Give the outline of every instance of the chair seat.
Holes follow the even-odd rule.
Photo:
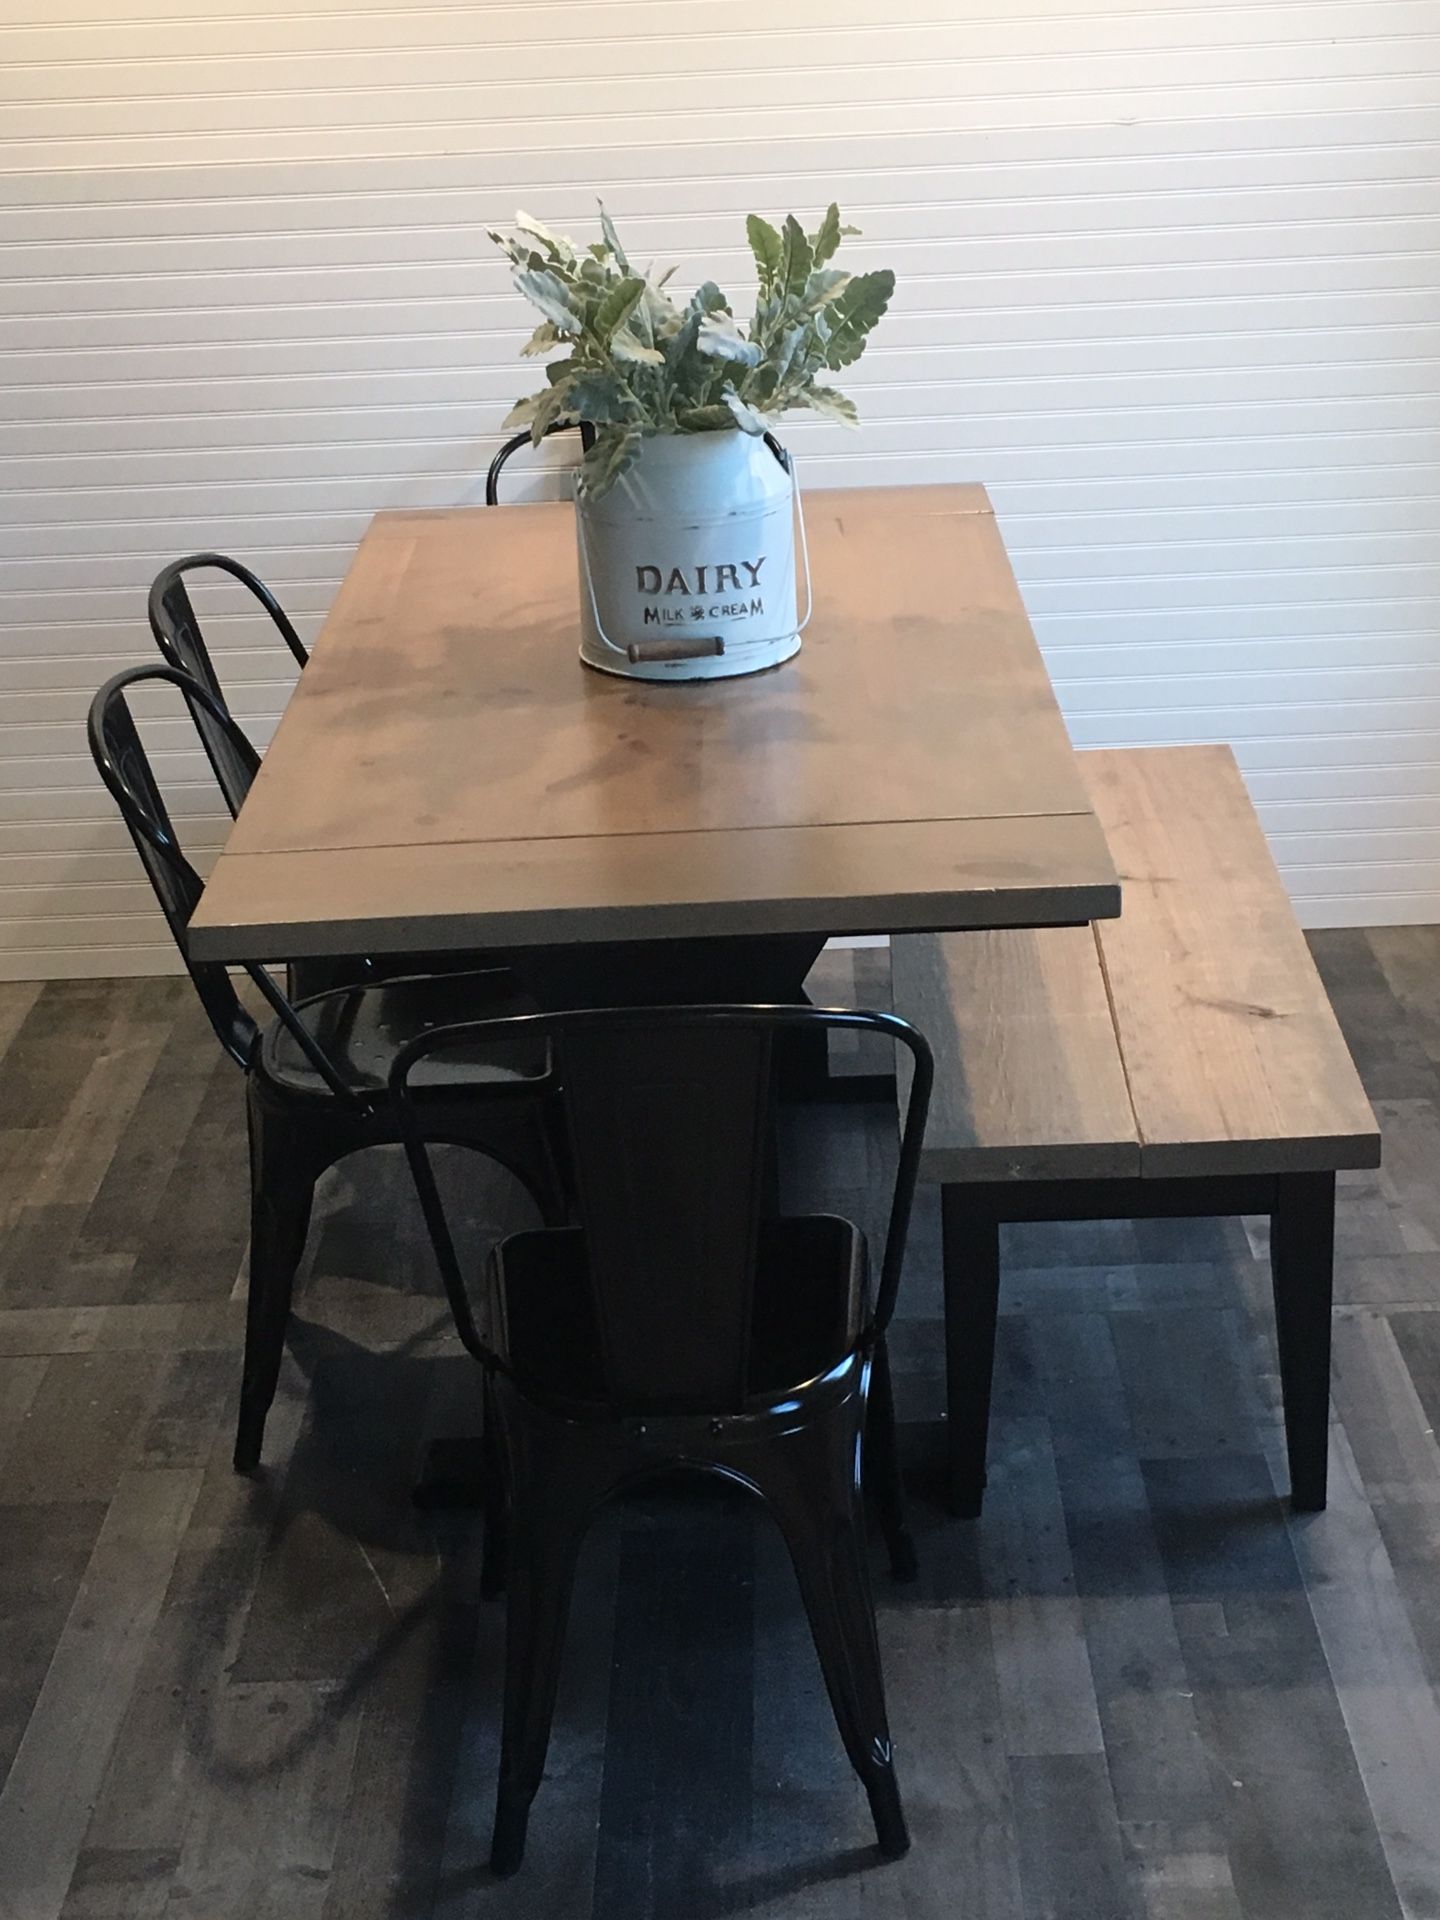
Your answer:
[[[759,1235],[751,1322],[749,1380],[752,1396],[766,1396],[800,1386],[835,1365],[853,1346],[868,1312],[866,1243],[858,1228],[838,1216],[818,1215],[778,1219],[762,1224]],[[510,1236],[496,1249],[492,1271],[498,1311],[497,1346],[520,1382],[538,1392],[581,1401],[603,1401],[603,1369],[585,1236],[580,1227],[529,1231]]]
[[[425,1031],[466,1020],[497,1019],[534,1012],[534,1005],[508,973],[493,972],[429,976],[336,990],[301,1003],[295,1010],[348,1085],[359,1093],[386,1092],[391,1065],[401,1047]],[[447,1049],[424,1060],[413,1081],[417,1094],[484,1087],[498,1094],[508,1085],[533,1091],[533,1083],[548,1073],[549,1053],[544,1038],[497,1039],[478,1047]],[[264,1033],[261,1067],[271,1081],[293,1092],[325,1092],[323,1081],[292,1034],[277,1022]]]

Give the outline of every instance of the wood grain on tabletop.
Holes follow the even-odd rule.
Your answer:
[[[634,839],[633,870],[654,874],[654,897],[626,905],[741,906],[767,927],[761,902],[827,897],[818,933],[881,925],[879,898],[922,897],[892,924],[975,924],[980,915],[954,905],[960,894],[1015,890],[1033,896],[1034,918],[1078,918],[1115,909],[1113,873],[991,511],[979,487],[826,491],[806,503],[817,605],[800,654],[780,670],[712,684],[653,685],[583,670],[576,659],[578,596],[571,509],[560,505],[381,514],[366,534],[194,922],[197,953],[236,958],[238,930],[265,924],[257,861],[284,854],[296,860],[284,894],[311,893],[325,916],[403,940],[388,893],[397,863],[334,858],[391,851],[416,860],[406,918],[425,922],[423,941],[504,938],[580,938],[580,929],[530,918],[598,906],[577,877],[612,859],[608,842]],[[851,830],[886,830],[883,888],[865,871],[835,900],[829,872],[852,858]],[[937,824],[957,826],[954,854],[936,861]],[[453,862],[463,854],[479,863],[468,884]],[[759,894],[735,875],[761,870]],[[855,840],[853,858],[866,869],[866,842]]]

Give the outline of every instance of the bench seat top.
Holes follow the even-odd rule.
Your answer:
[[[935,1182],[1275,1174],[1377,1166],[1379,1129],[1231,752],[1224,746],[1091,751],[1078,756],[1123,885],[1121,918],[1085,927],[897,937],[892,943],[895,1006],[930,1038],[938,1066],[921,1176]]]

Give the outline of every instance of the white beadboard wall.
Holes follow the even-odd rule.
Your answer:
[[[894,311],[852,384],[866,417],[861,433],[796,424],[790,437],[810,485],[980,477],[990,485],[1077,744],[1232,740],[1303,914],[1314,924],[1440,919],[1440,7],[1435,0],[1019,0],[477,0],[461,5],[259,0],[0,0],[0,976],[145,971],[170,964],[163,931],[88,763],[82,731],[87,695],[108,671],[149,654],[142,595],[164,559],[213,544],[254,563],[312,632],[373,510],[477,500],[530,321],[483,236],[520,204],[560,227],[584,227],[603,192],[635,249],[744,288],[743,214],[818,210],[833,195],[866,232],[853,257],[898,270]],[[284,653],[220,590],[208,604],[235,708],[263,741],[288,692]],[[153,740],[183,828],[212,851],[223,827],[184,724],[157,711]]]

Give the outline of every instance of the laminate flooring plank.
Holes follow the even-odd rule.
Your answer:
[[[1440,1449],[1431,1415],[1408,1368],[1397,1330],[1406,1316],[1363,1309],[1336,1314],[1332,1337],[1332,1393],[1371,1503],[1392,1499],[1440,1506]]]
[[[129,1847],[81,1852],[62,1910],[61,1920],[163,1920],[179,1858],[177,1853]]]
[[[1376,1520],[1343,1431],[1333,1436],[1328,1507],[1323,1515],[1291,1517],[1291,1537],[1352,1746],[1406,1920],[1428,1920],[1440,1910],[1440,1836],[1433,1813],[1440,1800],[1440,1709]]]
[[[7,1356],[49,1356],[54,1354],[89,1352],[95,1347],[102,1318],[102,1309],[44,1308],[17,1308],[0,1306],[0,1354]]]
[[[1440,1317],[1433,1313],[1398,1310],[1387,1316],[1406,1369],[1427,1419],[1431,1432],[1440,1431],[1440,1358]]]
[[[165,1910],[167,1920],[215,1914],[229,1920],[322,1920],[359,1725],[359,1716],[340,1711],[328,1690],[297,1681],[229,1684],[216,1706],[213,1746],[206,1759],[210,1791],[195,1802]]]
[[[414,1610],[405,1632],[392,1638],[364,1675],[352,1708],[358,1720],[356,1747],[324,1909],[326,1920],[397,1920],[397,1916],[430,1916],[440,1895],[444,1841],[451,1810],[456,1765],[466,1721],[480,1607],[478,1588],[479,1535],[471,1515],[437,1518],[435,1579],[423,1605]]]
[[[1259,1456],[1230,1456],[1209,1460],[1174,1458],[1145,1462],[1145,1477],[1198,1719],[1216,1777],[1234,1883],[1246,1920],[1355,1920],[1393,1920],[1401,1911],[1323,1649],[1266,1464]]]
[[[879,1624],[890,1717],[902,1793],[914,1844],[905,1859],[873,1867],[857,1885],[863,1914],[905,1920],[948,1920],[958,1907],[969,1920],[1027,1920],[1021,1882],[1017,1808],[996,1675],[989,1609],[978,1604],[936,1608],[904,1604],[905,1590],[889,1585],[879,1576]],[[852,1783],[863,1815],[866,1805],[856,1782]]]
[[[0,982],[0,1056],[2,1056],[24,1024],[36,1002],[45,988],[43,980]]]
[[[67,1500],[109,1500],[132,1459],[166,1363],[158,1352],[70,1353],[51,1356],[0,1477],[0,1502],[45,1505]]]
[[[105,1517],[104,1501],[0,1507],[0,1535],[5,1549],[0,1555],[0,1779],[4,1778],[14,1760]]]
[[[90,1063],[55,1127],[53,1141],[27,1197],[27,1205],[42,1206],[56,1202],[88,1204],[93,1199],[123,1138],[174,1027],[174,983],[143,980],[115,982],[111,1020]]]
[[[138,1466],[183,1467],[219,1464],[231,1447],[239,1381],[238,1354],[228,1346],[173,1349],[166,1359],[146,1421],[138,1437],[134,1460]]]
[[[0,1913],[7,1920],[56,1920],[61,1911],[89,1821],[90,1810],[130,1696],[198,1489],[197,1473],[159,1471],[126,1475],[117,1487],[25,1733],[0,1795]]]
[[[861,1912],[874,1875],[873,1826],[864,1792],[849,1765],[835,1723],[789,1556],[776,1526],[761,1517],[755,1522],[753,1556],[755,1579],[753,1664],[752,1825],[745,1850],[716,1870],[728,1893],[730,1911],[794,1920],[851,1920]],[[897,1760],[905,1793],[905,1757]]]
[[[1106,1765],[1101,1753],[1013,1755],[1010,1766],[1013,1781],[1021,1882],[1024,1890],[1026,1920],[1142,1920],[1142,1910],[1129,1881]]]
[[[206,1085],[201,1104],[180,1148],[140,1244],[125,1297],[144,1302],[211,1300],[227,1297],[248,1237],[248,1158],[243,1077],[223,1055]]]
[[[1381,962],[1369,931],[1363,929],[1338,929],[1309,933],[1307,940],[1371,1101],[1386,1099],[1440,1098],[1440,1074],[1422,1035],[1409,1018]]]
[[[1006,1750],[1012,1757],[1100,1754],[1104,1745],[1071,1559],[1049,1425],[1042,1417],[1007,1421],[992,1446],[984,1525],[979,1550],[989,1602],[990,1624]]]
[[[745,1851],[750,1820],[753,1719],[753,1521],[748,1499],[719,1491],[638,1504],[627,1513],[621,1533],[614,1656],[593,1906],[594,1920],[666,1920],[674,1914],[716,1912],[715,1883]]]
[[[1384,1127],[1385,1159],[1380,1172],[1381,1189],[1398,1215],[1405,1250],[1418,1252],[1440,1252],[1440,1185],[1435,1180],[1436,1155],[1440,1153],[1440,1102],[1428,1100],[1381,1100],[1376,1106]]]
[[[1032,1315],[1029,1325],[1029,1343],[1054,1452],[1059,1463],[1079,1459],[1104,1464],[1133,1455],[1135,1440],[1117,1356],[1112,1321],[1106,1312],[1054,1311]],[[1145,1324],[1158,1324],[1153,1314]]]
[[[40,1388],[47,1366],[46,1357],[41,1355],[0,1356],[0,1477],[4,1474],[11,1450]]]
[[[1409,1307],[1433,1310],[1440,1304],[1440,1253],[1398,1253],[1375,1256],[1337,1257],[1335,1273],[1335,1307],[1365,1307],[1386,1310]]]
[[[0,1054],[0,1120],[6,1128],[49,1134],[57,1128],[102,1045],[114,1016],[116,991],[114,983],[98,980],[49,982],[36,994]]]
[[[1250,1409],[1233,1361],[1235,1335],[1233,1310],[1175,1309],[1161,1315],[1117,1315],[1112,1324],[1138,1455],[1147,1459],[1170,1456],[1213,1457],[1246,1447]]]
[[[181,1546],[85,1833],[85,1855],[116,1856],[133,1849],[178,1860],[196,1801],[226,1787],[213,1770],[218,1717],[267,1541],[268,1527],[239,1515],[232,1524],[206,1525],[193,1518]]]
[[[1437,992],[1436,965],[1436,940],[1433,927],[1426,926],[1365,928],[1363,936],[1399,1009],[1401,1023],[1413,1042],[1422,1047],[1430,1060],[1440,1069],[1440,996]]]
[[[241,1075],[222,1053],[192,994],[177,1003],[172,1028],[150,1074],[129,1124],[91,1201],[75,1253],[138,1253],[170,1181],[178,1157],[212,1087],[218,1083],[240,1093]]]
[[[323,1328],[291,1329],[296,1365],[310,1387],[305,1425],[286,1472],[271,1542],[237,1656],[236,1681],[345,1682],[366,1653],[393,1640],[427,1599],[435,1570],[433,1545],[423,1517],[411,1502],[430,1383],[428,1363],[398,1354],[374,1351]],[[277,1459],[267,1433],[267,1457]]]

